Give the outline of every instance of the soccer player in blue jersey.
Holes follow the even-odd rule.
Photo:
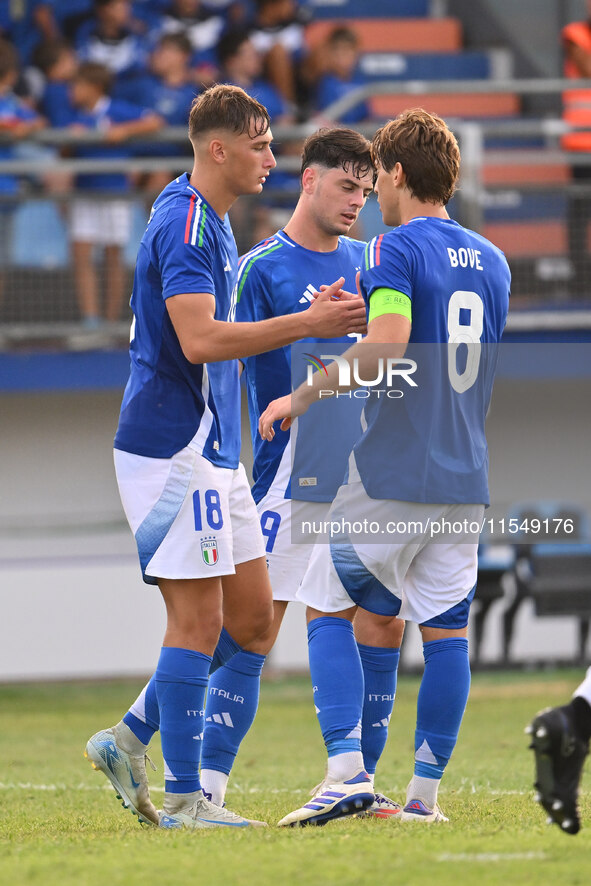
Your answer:
[[[271,400],[292,391],[292,354],[289,346],[244,359],[254,451],[253,494],[261,522],[274,600],[274,624],[250,651],[236,655],[211,678],[208,691],[201,775],[203,789],[218,806],[223,804],[229,774],[242,739],[250,727],[257,707],[262,666],[276,639],[289,601],[294,601],[311,553],[314,536],[302,536],[298,528],[303,520],[322,521],[345,475],[348,453],[361,432],[360,415],[363,401],[357,401],[357,414],[352,420],[350,404],[332,399],[321,419],[339,438],[338,448],[319,447],[314,415],[306,414],[291,433],[279,432],[270,444],[258,436],[258,418]],[[361,265],[366,244],[346,236],[373,188],[374,169],[368,140],[347,128],[321,129],[305,140],[301,166],[301,194],[294,212],[284,229],[256,246],[241,259],[238,273],[236,319],[252,322],[306,310],[324,281],[343,275],[346,287],[355,290],[355,276]],[[396,673],[403,622],[394,619],[377,633],[373,625],[366,626],[361,608],[355,626],[364,673],[365,692],[363,746],[365,765],[372,777],[385,742],[394,698]],[[374,813],[382,817],[399,813],[400,805],[379,794],[375,803]],[[323,339],[308,338],[304,350],[318,353],[327,349]],[[351,345],[351,337],[339,340]]]
[[[365,400],[366,430],[353,449],[347,482],[341,487],[330,511],[338,525],[341,515],[367,518],[392,535],[382,544],[367,542],[368,534],[354,534],[344,519],[337,542],[316,545],[297,596],[308,605],[309,658],[318,716],[328,754],[328,772],[314,799],[282,819],[281,825],[319,824],[361,810],[373,802],[373,788],[366,772],[356,727],[362,719],[363,674],[351,623],[358,605],[374,612],[376,621],[389,614],[418,623],[422,634],[425,666],[418,697],[414,773],[408,786],[401,821],[446,821],[437,801],[439,783],[454,748],[469,693],[470,675],[466,627],[477,574],[477,540],[484,507],[488,502],[488,455],[483,426],[494,382],[495,346],[501,338],[508,308],[510,272],[503,254],[487,240],[450,219],[445,208],[456,186],[461,156],[455,138],[442,119],[416,108],[389,122],[377,132],[371,145],[377,168],[376,189],[384,221],[395,229],[369,242],[360,276],[360,290],[369,307],[368,336],[348,350],[345,362],[363,379],[376,379],[377,351],[416,376],[402,400],[379,395]],[[262,437],[273,440],[273,422],[283,418],[282,429],[330,390],[343,394],[355,388],[336,361],[293,394],[271,403],[259,422]]]
[[[210,672],[270,628],[272,603],[259,519],[240,460],[240,402],[238,356],[249,356],[310,335],[339,336],[365,329],[366,313],[362,300],[333,300],[345,279],[339,278],[303,313],[236,325],[233,297],[238,258],[227,212],[239,195],[260,193],[275,162],[271,149],[272,134],[266,109],[237,86],[214,86],[195,99],[189,116],[189,136],[195,155],[193,170],[170,183],[157,199],[139,249],[131,305],[134,315],[131,345],[131,373],[124,395],[115,442],[115,465],[122,502],[136,540],[144,581],[158,585],[166,606],[167,625],[156,673],[121,722],[90,737],[85,754],[109,779],[125,804],[142,819],[166,828],[247,827],[254,823],[208,801],[202,794],[198,771],[204,723],[204,700]],[[165,767],[165,792],[162,812],[158,813],[150,801],[144,763],[148,742],[159,727]]]

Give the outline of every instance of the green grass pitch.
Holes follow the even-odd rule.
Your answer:
[[[0,884],[42,884],[46,886],[115,886],[119,884],[273,886],[433,883],[437,886],[485,884],[588,884],[591,880],[591,801],[583,783],[581,803],[584,827],[575,838],[546,825],[542,811],[532,800],[533,759],[522,728],[540,707],[565,701],[581,678],[581,671],[476,675],[460,738],[440,792],[441,804],[451,823],[429,826],[347,818],[321,828],[256,830],[249,832],[170,832],[144,827],[119,804],[102,774],[94,772],[82,755],[86,740],[95,731],[116,722],[142,685],[138,682],[0,687]],[[263,682],[259,715],[241,750],[228,791],[228,805],[238,812],[273,823],[306,800],[308,790],[323,777],[324,754],[307,678]],[[414,716],[418,679],[402,677],[399,686],[389,741],[376,782],[379,790],[401,800],[412,769]],[[161,796],[162,764],[156,741],[153,757],[159,772],[149,774],[157,807]]]

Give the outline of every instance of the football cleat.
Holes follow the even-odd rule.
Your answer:
[[[103,772],[111,782],[118,798],[122,800],[122,805],[138,817],[140,822],[151,824],[158,824],[158,812],[150,800],[146,769],[147,759],[155,770],[155,766],[146,755],[133,755],[126,752],[118,745],[114,728],[110,728],[98,732],[88,740],[84,754],[95,770]]]
[[[341,783],[329,783],[325,780],[321,783],[317,792],[310,801],[300,808],[290,813],[278,822],[278,826],[302,827],[308,825],[320,826],[331,820],[353,815],[362,812],[371,806],[375,797],[369,776],[362,770],[353,778]]]
[[[584,762],[590,745],[576,734],[568,705],[563,707],[547,708],[538,713],[526,731],[531,737],[530,747],[535,753],[535,801],[541,804],[548,815],[548,823],[556,823],[564,832],[575,835],[581,829],[577,802],[579,788]]]
[[[408,801],[400,813],[400,821],[406,822],[415,821],[425,823],[448,822],[449,820],[442,812],[437,802],[433,809],[429,808],[423,800],[419,798],[413,798]]]
[[[163,811],[159,812],[159,827],[167,829],[179,829],[183,828],[192,829],[217,828],[221,827],[240,828],[254,827],[258,828],[267,827],[266,822],[247,819],[232,812],[225,807],[220,807],[212,803],[201,794],[187,809],[170,813]]]
[[[361,815],[366,816],[387,819],[399,818],[402,809],[402,805],[381,794],[376,792],[373,804]]]

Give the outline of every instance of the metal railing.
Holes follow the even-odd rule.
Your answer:
[[[549,116],[470,120],[448,117],[448,122],[458,137],[462,153],[461,183],[454,204],[455,217],[468,227],[484,232],[489,195],[508,189],[520,195],[532,190],[563,194],[565,199],[574,193],[585,194],[589,184],[560,182],[524,184],[485,183],[486,166],[522,165],[525,170],[541,164],[591,167],[591,154],[566,152],[560,148],[560,137],[572,129],[555,112]],[[53,194],[43,183],[56,174],[68,176],[117,172],[133,174],[135,180],[145,174],[167,171],[172,177],[191,168],[192,160],[185,127],[169,127],[150,136],[149,143],[161,145],[186,145],[187,155],[139,156],[97,158],[61,156],[62,149],[98,144],[110,147],[103,133],[91,131],[73,133],[67,129],[48,129],[39,131],[27,141],[28,155],[0,160],[0,174],[26,180],[18,196],[0,194],[0,215],[12,204],[42,197],[65,204],[76,196],[76,190]],[[279,145],[277,170],[297,174],[300,166],[299,155],[281,152],[281,146],[299,142],[321,125],[329,125],[359,103],[379,95],[406,95],[410,98],[420,95],[513,93],[523,97],[556,96],[556,101],[565,89],[591,89],[591,80],[522,80],[418,81],[376,81],[353,91],[330,106],[317,118],[298,125],[272,127],[275,141]],[[33,300],[25,322],[15,320],[5,306],[11,301],[5,292],[13,286],[39,286],[40,269],[32,283],[24,273],[11,276],[11,265],[7,263],[0,274],[4,279],[4,310],[0,303],[0,324],[4,342],[20,342],[35,332],[36,337],[62,333],[75,323],[76,310],[73,305],[71,273],[66,270],[55,284],[49,280],[53,271],[48,267],[44,287],[56,304],[55,316],[48,320],[46,311],[35,314],[41,303]],[[262,202],[258,198],[254,201],[238,201],[247,207],[234,224],[244,247],[252,224],[252,214]],[[292,191],[287,194],[274,188],[272,175],[265,189],[265,204],[282,197],[287,206],[297,200],[297,177]],[[128,198],[145,203],[146,212],[152,196],[134,183]],[[370,138],[381,122],[377,121],[356,127]],[[511,147],[488,146],[492,139],[511,141]],[[536,280],[526,284],[527,296],[536,295]],[[58,289],[69,306],[66,311],[60,310]],[[540,140],[541,147],[532,148],[526,143],[533,138]],[[552,292],[541,295],[540,301],[554,299]],[[149,141],[145,136],[136,140],[140,145]],[[520,141],[527,146],[516,149]],[[0,144],[9,141],[3,135]]]

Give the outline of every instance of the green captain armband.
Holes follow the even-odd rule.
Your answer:
[[[406,295],[396,290],[385,288],[379,288],[374,290],[370,297],[368,323],[380,316],[387,314],[399,314],[405,316],[412,322],[412,304],[410,298]]]

